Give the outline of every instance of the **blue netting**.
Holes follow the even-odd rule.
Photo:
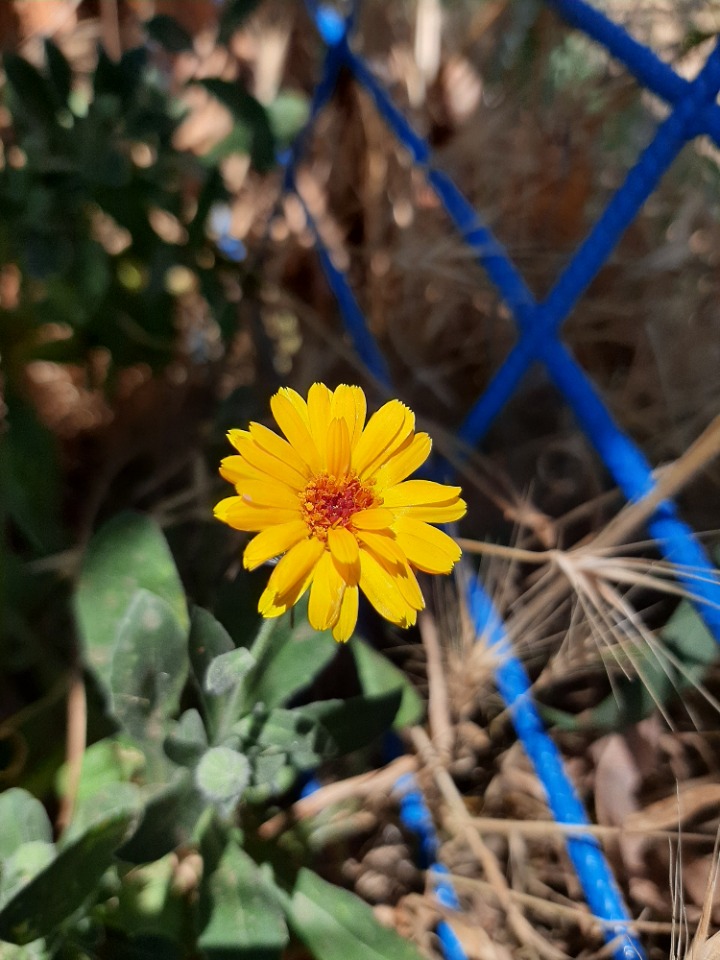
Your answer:
[[[286,188],[294,191],[294,168],[320,109],[332,96],[341,68],[347,68],[372,98],[380,115],[422,170],[460,234],[476,256],[514,317],[521,337],[459,429],[459,438],[470,446],[479,443],[532,364],[541,363],[574,412],[582,428],[628,500],[638,500],[651,492],[656,484],[644,455],[616,424],[597,391],[559,337],[561,327],[685,143],[704,132],[720,143],[720,108],[715,104],[720,83],[720,47],[716,46],[694,82],[683,79],[622,28],[582,0],[544,0],[566,20],[606,47],[642,84],[672,105],[672,109],[544,300],[536,300],[502,244],[445,173],[435,167],[429,145],[415,133],[362,60],[348,45],[353,14],[344,19],[328,6],[307,0],[307,6],[328,49],[307,125],[287,159]],[[518,735],[546,791],[549,806],[556,821],[579,827],[567,840],[567,850],[593,913],[602,921],[615,958],[643,957],[642,948],[628,930],[628,912],[597,840],[582,829],[590,822],[535,708],[526,671],[513,654],[502,620],[481,584],[473,579],[468,587],[468,602],[477,634],[497,653],[496,685],[510,711]],[[720,590],[713,567],[691,530],[678,517],[673,502],[663,501],[654,512],[647,526],[668,560],[678,566],[678,578],[688,588],[709,628],[720,642]],[[391,383],[387,364],[370,331],[344,274],[336,268],[306,208],[322,266],[356,350],[374,377],[386,387]],[[422,855],[439,901],[454,910],[459,906],[452,884],[435,861],[438,843],[426,805],[414,782],[407,782],[401,806],[405,822],[419,837]],[[447,960],[459,960],[465,955],[449,925],[438,925],[438,936]],[[691,581],[682,568],[695,572]]]

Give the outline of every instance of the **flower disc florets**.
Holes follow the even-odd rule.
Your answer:
[[[352,474],[337,478],[323,473],[309,482],[302,494],[304,518],[307,524],[311,535],[326,541],[329,528],[351,527],[353,515],[361,511],[379,505],[382,500],[373,493],[372,483],[363,484],[356,476]]]
[[[360,387],[341,385],[333,392],[321,383],[312,385],[306,401],[292,389],[282,388],[271,400],[272,412],[285,438],[258,423],[251,423],[248,430],[231,430],[228,436],[238,454],[224,459],[219,473],[235,486],[236,494],[218,503],[214,515],[236,529],[258,533],[245,548],[243,560],[247,569],[255,569],[273,557],[281,556],[259,601],[259,610],[266,618],[282,615],[309,589],[308,617],[317,630],[331,628],[336,639],[343,642],[351,636],[357,620],[359,590],[363,592],[377,611],[389,621],[404,627],[414,624],[424,602],[414,571],[449,573],[462,552],[452,539],[430,524],[458,520],[467,510],[458,488],[424,480],[406,480],[428,457],[432,445],[427,433],[416,433],[414,414],[396,399],[387,403],[366,422],[366,399]]]

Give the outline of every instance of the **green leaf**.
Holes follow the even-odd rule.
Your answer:
[[[218,746],[208,750],[199,762],[195,772],[195,781],[202,794],[224,814],[229,814],[237,804],[249,783],[251,774],[249,762],[245,756],[226,746]]]
[[[252,782],[246,791],[245,798],[250,804],[259,804],[267,802],[270,798],[284,793],[291,788],[297,779],[298,769],[289,765],[286,753],[269,747],[266,751],[252,754]]]
[[[62,837],[59,846],[64,847],[93,828],[97,823],[117,816],[126,815],[138,820],[142,809],[141,792],[137,784],[124,782],[106,783],[91,795],[87,795],[77,802],[70,825]]]
[[[401,704],[393,724],[394,729],[398,729],[419,723],[424,715],[423,703],[419,695],[402,671],[392,664],[386,657],[375,650],[363,640],[356,639],[350,644],[363,692],[367,695],[375,695],[397,690],[402,694]]]
[[[296,769],[301,771],[311,769],[320,763],[322,759],[333,752],[335,744],[328,735],[323,725],[309,715],[301,708],[294,710],[276,709],[270,713],[261,729],[256,742],[259,747],[276,750],[281,750]]]
[[[171,53],[177,53],[193,50],[193,39],[182,26],[173,18],[167,15],[159,14],[146,21],[144,25],[149,37],[158,43]]]
[[[12,855],[3,860],[0,882],[0,907],[9,901],[21,888],[25,886],[54,860],[56,853],[54,844],[50,841],[35,840],[24,843],[13,851]]]
[[[140,773],[145,765],[145,758],[141,751],[130,741],[125,741],[120,737],[103,739],[87,747],[83,755],[82,769],[77,791],[77,803],[83,803],[90,800],[106,787],[129,782]],[[59,772],[57,780],[57,792],[62,796],[67,790],[67,766],[63,766]]]
[[[203,896],[210,906],[209,920],[197,941],[207,960],[278,960],[288,940],[287,928],[272,885],[250,857],[244,852],[234,840],[230,839],[216,868],[209,877],[203,879]]]
[[[23,108],[22,115],[26,114],[42,126],[49,129],[55,126],[55,102],[48,84],[40,72],[25,59],[14,54],[6,53],[3,58],[3,64],[7,79],[15,96]]]
[[[51,823],[43,805],[31,794],[21,788],[12,788],[0,794],[0,853],[0,860],[8,857],[22,844],[32,841],[51,842],[53,833]]]
[[[338,648],[329,631],[318,633],[308,623],[306,614],[307,603],[304,599],[294,609],[294,618],[288,615],[264,622],[250,651],[258,664],[245,681],[243,694],[245,705],[262,704],[269,709],[285,703],[308,687],[319,673],[336,655]]]
[[[207,692],[205,681],[209,668],[215,659],[234,650],[234,644],[224,627],[206,610],[196,607],[192,612],[189,651],[192,674],[196,691],[202,704],[207,723],[210,738],[213,739],[221,721],[225,706],[225,701]]]
[[[17,944],[26,944],[50,933],[85,902],[96,890],[97,884],[112,862],[112,855],[122,841],[132,823],[133,815],[121,813],[96,823],[90,830],[60,851],[56,858],[16,893],[0,910],[0,938]]]
[[[166,541],[157,525],[147,517],[133,513],[122,513],[111,520],[93,537],[84,558],[75,598],[75,610],[79,629],[89,663],[95,670],[105,689],[109,689],[112,659],[118,629],[136,592],[141,589],[151,592],[166,601],[181,628],[187,629],[189,621],[183,588]]]
[[[185,632],[179,624],[173,610],[166,601],[146,590],[138,590],[128,606],[124,618],[118,624],[109,680],[112,713],[131,735],[141,740],[157,740],[164,736],[167,722],[178,709],[189,667]]]
[[[367,746],[391,728],[401,703],[402,695],[401,691],[396,689],[384,694],[370,697],[364,696],[353,697],[343,700],[337,699],[317,702],[297,709],[297,713],[320,721],[331,738],[327,756],[342,755]]]
[[[227,44],[233,34],[243,23],[247,18],[259,5],[262,0],[226,0],[220,18],[218,40],[223,44]]]
[[[177,857],[171,854],[154,862],[135,867],[123,873],[121,885],[114,900],[109,918],[112,927],[121,929],[135,941],[141,937],[160,937],[181,945],[186,941],[188,929],[188,896],[176,888]]]
[[[128,106],[131,102],[143,80],[148,57],[147,47],[135,47],[124,52],[119,63],[115,63],[106,53],[101,45],[98,56],[98,60],[93,79],[94,101],[100,96],[108,94],[118,97],[124,105]]]
[[[332,885],[308,869],[302,868],[295,883],[288,912],[288,920],[294,932],[305,944],[317,960],[336,960],[341,957],[345,960],[420,960],[421,956],[416,947],[404,940],[394,931],[380,925],[369,906],[352,893]]]
[[[227,81],[216,78],[204,78],[198,82],[214,97],[230,110],[238,124],[245,127],[251,137],[249,151],[253,167],[260,172],[268,172],[275,164],[275,142],[267,111],[258,100],[236,82]]]
[[[51,960],[51,954],[44,938],[26,945],[20,946],[7,943],[0,944],[0,960]]]
[[[142,792],[147,795],[143,816],[136,830],[117,852],[118,858],[133,863],[141,863],[157,860],[191,840],[198,821],[207,807],[207,802],[195,787],[189,770],[180,769],[169,783]]]
[[[61,51],[49,38],[45,38],[44,44],[48,75],[57,106],[66,108],[70,96],[72,79],[72,73],[69,63]]]
[[[255,661],[251,653],[245,648],[238,648],[218,656],[210,664],[205,679],[205,687],[208,692],[216,696],[224,694],[235,688],[255,666]]]
[[[60,483],[55,438],[39,421],[30,407],[14,398],[8,398],[8,429],[0,439],[0,485],[3,491],[6,511],[29,542],[39,553],[45,554],[63,548],[66,538],[59,524],[60,508]]]
[[[305,124],[309,116],[309,103],[306,96],[293,92],[285,91],[279,94],[267,108],[270,125],[275,138],[282,147],[289,146]]]
[[[206,750],[208,746],[207,734],[201,717],[197,710],[189,709],[182,714],[178,723],[173,726],[165,740],[164,745],[165,753],[175,763],[185,766],[191,767],[195,765]]]

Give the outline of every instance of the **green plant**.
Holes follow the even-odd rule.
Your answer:
[[[85,663],[102,696],[115,732],[93,743],[85,752],[72,821],[55,844],[45,808],[27,791],[13,788],[0,796],[0,816],[7,825],[0,844],[0,939],[19,945],[32,945],[33,957],[60,956],[71,947],[79,953],[127,949],[132,957],[141,943],[164,956],[280,957],[291,934],[304,941],[319,960],[338,956],[416,959],[415,950],[393,933],[378,927],[369,908],[353,895],[326,882],[307,867],[301,831],[275,843],[261,840],[257,827],[267,806],[293,787],[299,776],[328,760],[368,746],[388,727],[418,720],[420,701],[400,672],[360,640],[353,641],[361,693],[346,699],[311,700],[307,689],[339,649],[330,634],[312,631],[303,615],[266,622],[247,646],[236,647],[223,626],[205,609],[188,610],[186,597],[165,539],[154,522],[137,514],[120,514],[97,533],[86,553],[73,602]],[[190,860],[200,866],[188,882],[180,866]],[[60,794],[68,790],[69,770],[60,775]]]

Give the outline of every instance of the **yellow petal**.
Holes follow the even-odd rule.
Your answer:
[[[307,480],[310,476],[310,471],[305,463],[289,443],[274,432],[262,424],[251,422],[249,428],[249,432],[256,444],[273,456],[290,466]]]
[[[316,565],[311,588],[308,609],[308,618],[312,627],[317,630],[326,630],[339,619],[341,604],[346,585],[344,580],[336,568],[330,552],[325,550]]]
[[[272,558],[284,553],[309,534],[307,526],[302,520],[295,520],[282,524],[274,525],[261,532],[250,541],[246,547],[243,556],[243,563],[246,569],[253,570]]]
[[[280,388],[279,393],[286,397],[306,424],[309,426],[309,417],[307,404],[303,397],[298,392],[291,388]]]
[[[247,504],[238,495],[221,500],[214,508],[215,517],[235,529],[248,532],[261,531],[273,525],[286,523],[298,519],[297,510],[292,510],[270,507],[258,507]]]
[[[422,506],[430,504],[454,502],[461,492],[461,488],[426,480],[409,480],[395,485],[382,491],[383,505],[389,508],[415,506]]]
[[[235,429],[228,430],[227,436],[230,442],[237,450],[241,452],[239,443],[251,437],[250,433],[246,430]]]
[[[456,542],[443,531],[408,516],[402,516],[393,525],[398,543],[414,567],[425,572],[435,574],[445,574],[450,573],[455,563],[460,559],[461,551]]]
[[[221,462],[219,470],[220,475],[231,483],[236,484],[246,480],[257,480],[268,479],[267,474],[253,467],[240,455],[232,455],[224,458]]]
[[[367,407],[365,395],[361,387],[340,384],[334,392],[332,402],[332,416],[344,419],[347,423],[351,449],[355,448],[360,438],[365,422]]]
[[[414,414],[398,400],[392,400],[382,406],[370,419],[361,436],[353,453],[353,466],[360,479],[372,476],[372,472],[401,445],[414,428]]]
[[[401,448],[382,466],[377,471],[376,478],[377,486],[381,491],[388,487],[394,486],[414,472],[425,462],[430,454],[432,446],[432,441],[427,433],[417,433],[407,440]]]
[[[356,562],[358,557],[358,543],[356,537],[349,531],[342,527],[329,529],[328,534],[328,544],[331,551],[334,556],[340,563],[347,564],[352,564]]]
[[[358,542],[354,534],[344,528],[331,528],[328,532],[328,546],[339,572],[347,584],[354,585],[358,583],[360,574]]]
[[[307,574],[304,579],[298,582],[293,589],[280,598],[272,587],[270,581],[261,595],[258,604],[258,610],[264,618],[274,618],[280,616],[297,603],[309,587],[314,573],[314,567]]]
[[[320,473],[322,469],[322,462],[308,425],[302,417],[293,401],[288,395],[289,391],[281,390],[271,398],[271,408],[274,416],[284,435],[300,457],[310,468],[315,473]]]
[[[306,486],[306,477],[290,465],[270,454],[256,443],[250,434],[242,431],[231,431],[235,434],[232,441],[245,460],[254,468],[265,474],[270,478],[285,483],[293,489],[299,491]]]
[[[338,619],[333,627],[333,637],[338,642],[346,642],[352,634],[356,625],[358,613],[358,605],[359,592],[357,586],[350,586],[345,589],[343,596]]]
[[[379,558],[392,567],[401,569],[407,564],[407,558],[390,531],[382,532],[358,531],[357,538],[374,552]]]
[[[351,520],[353,527],[359,530],[379,530],[389,528],[395,519],[395,515],[393,511],[380,508],[370,508],[365,510],[359,511],[352,516]]]
[[[237,484],[238,494],[244,502],[253,505],[295,509],[299,515],[301,508],[300,495],[286,485],[266,479],[267,480],[245,480]]]
[[[287,552],[278,563],[271,575],[268,586],[272,585],[278,599],[282,601],[295,590],[298,584],[302,583],[311,572],[324,552],[324,544],[315,538],[308,538],[300,541]]]
[[[425,608],[425,601],[420,586],[414,573],[406,562],[404,569],[403,574],[397,577],[396,582],[399,590],[409,606],[418,611]]]
[[[258,604],[258,610],[265,617],[279,616],[296,603],[305,592],[311,583],[317,562],[324,551],[324,545],[315,539],[301,540],[283,556],[274,569]]]
[[[406,601],[397,584],[397,577],[377,560],[367,549],[360,549],[360,560],[361,572],[359,586],[378,613],[386,619],[395,624],[405,627],[416,621],[416,613],[413,607]]]
[[[464,516],[467,510],[467,506],[464,500],[459,499],[450,503],[415,506],[405,508],[397,512],[413,519],[430,523],[448,523],[458,520]]]
[[[331,420],[331,405],[332,395],[329,389],[322,383],[314,383],[309,390],[307,404],[310,432],[316,444],[321,459],[325,464],[327,435]],[[328,468],[330,473],[334,472]]]
[[[327,430],[326,449],[326,455],[327,469],[329,474],[336,477],[344,477],[350,469],[350,442],[347,424],[344,419],[333,418]]]

